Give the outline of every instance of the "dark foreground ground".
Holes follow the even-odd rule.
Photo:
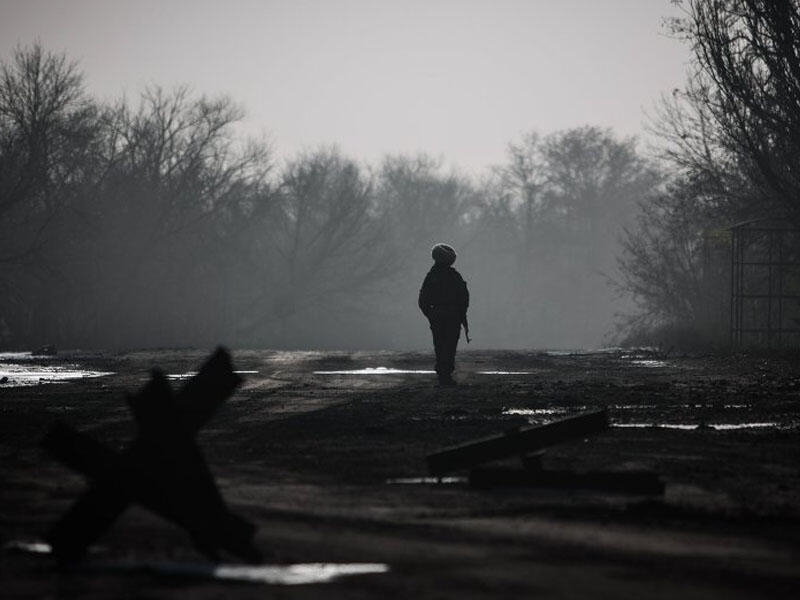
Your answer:
[[[431,598],[797,598],[800,587],[800,371],[797,360],[738,356],[719,358],[678,358],[652,362],[653,357],[622,352],[565,355],[529,352],[467,352],[459,355],[459,388],[439,390],[425,374],[357,375],[314,374],[368,367],[430,369],[430,356],[415,353],[249,352],[234,352],[235,368],[255,372],[201,432],[199,440],[230,507],[259,525],[256,541],[269,563],[352,562],[387,563],[389,573],[344,577],[332,583],[294,586],[232,583],[105,569],[60,573],[46,556],[0,551],[0,595],[4,598],[262,598],[266,597]],[[85,488],[85,481],[43,454],[36,445],[52,422],[60,418],[120,448],[135,433],[124,395],[141,387],[153,365],[175,375],[197,369],[207,352],[167,351],[111,355],[74,355],[58,357],[116,374],[101,378],[20,388],[0,387],[0,542],[41,540],[48,527]],[[667,484],[663,497],[540,489],[471,490],[465,483],[400,483],[388,481],[425,475],[425,454],[448,445],[606,405],[615,424],[710,425],[698,428],[613,427],[604,434],[556,447],[545,456],[546,467],[584,469],[654,469]],[[181,530],[141,509],[128,509],[100,541],[91,561],[174,561],[183,564],[203,562]],[[494,375],[480,372],[498,370],[524,373]]]

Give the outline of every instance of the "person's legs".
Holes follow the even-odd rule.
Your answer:
[[[438,376],[441,380],[445,373],[446,366],[444,360],[445,355],[444,353],[446,334],[446,329],[442,317],[433,316],[430,320],[430,326],[432,333],[436,359],[435,366],[435,370]]]
[[[460,334],[461,323],[458,317],[448,312],[442,312],[431,315],[430,322],[436,357],[436,364],[435,369],[440,383],[453,384],[452,374],[454,370],[456,349]]]
[[[460,335],[460,323],[458,319],[452,317],[448,319],[443,328],[442,355],[442,371],[445,378],[451,381],[453,372],[455,368],[455,356]]]

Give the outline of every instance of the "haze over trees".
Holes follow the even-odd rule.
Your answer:
[[[431,245],[446,240],[460,251],[457,265],[469,282],[473,300],[470,315],[474,335],[482,347],[577,347],[601,345],[621,305],[607,281],[618,276],[615,259],[622,224],[632,224],[637,203],[657,188],[663,176],[637,150],[634,139],[619,139],[610,131],[590,126],[541,136],[532,131],[509,145],[507,159],[479,180],[443,169],[442,161],[428,156],[389,155],[378,165],[359,164],[331,145],[279,162],[269,145],[233,135],[242,112],[229,98],[207,98],[183,89],[146,88],[136,101],[100,102],[86,94],[78,65],[37,45],[19,49],[3,63],[0,73],[0,344],[9,348],[51,343],[63,347],[127,347],[226,344],[281,347],[427,347],[429,334],[416,308],[416,293],[430,262]]]
[[[686,86],[664,101],[653,127],[665,142],[663,152],[671,173],[671,182],[656,199],[645,203],[638,227],[627,232],[621,257],[622,289],[634,295],[640,307],[627,325],[637,341],[651,343],[661,337],[704,339],[714,344],[727,343],[730,246],[730,225],[757,219],[770,219],[785,226],[800,226],[800,3],[796,0],[691,0],[684,3],[685,16],[671,23],[673,33],[691,45],[692,61]],[[788,241],[783,253],[784,262],[798,261],[800,250]]]

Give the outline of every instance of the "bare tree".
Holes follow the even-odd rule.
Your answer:
[[[509,290],[506,308],[499,313],[518,312],[513,335],[533,335],[547,343],[570,340],[575,344],[598,343],[611,326],[615,309],[615,300],[606,279],[615,274],[619,235],[624,225],[634,218],[637,202],[653,191],[660,181],[660,174],[638,153],[634,139],[619,140],[610,131],[592,127],[583,127],[555,133],[544,137],[530,134],[509,147],[507,163],[495,169],[496,178],[488,192],[496,196],[485,204],[482,220],[484,236],[499,228],[515,243],[516,262],[507,282],[496,282],[493,288]],[[483,238],[482,244],[498,245]]]
[[[41,338],[47,332],[64,328],[64,313],[58,301],[58,290],[71,284],[67,275],[67,264],[76,254],[78,243],[65,243],[73,233],[78,241],[85,225],[76,209],[78,200],[85,196],[95,176],[96,162],[92,159],[99,136],[96,105],[84,94],[82,77],[76,66],[61,55],[47,52],[38,44],[31,47],[17,47],[10,60],[0,64],[0,293],[0,319],[5,318],[13,337],[21,332]]]
[[[16,48],[10,61],[0,64],[0,195],[0,221],[8,228],[0,249],[0,259],[7,262],[29,258],[46,242],[46,230],[55,212],[65,208],[92,164],[86,156],[96,138],[95,105],[85,96],[81,75],[76,66],[63,56],[46,52],[39,44],[28,48]]]
[[[676,177],[664,190],[641,203],[642,210],[637,219],[636,227],[626,228],[619,257],[620,273],[619,288],[634,297],[638,311],[628,315],[622,324],[625,334],[640,336],[660,330],[679,329],[690,330],[706,339],[720,338],[727,313],[718,306],[720,295],[727,298],[727,290],[721,285],[729,268],[729,261],[715,262],[709,245],[717,241],[727,248],[728,232],[719,226],[728,212],[727,200],[718,194],[715,182],[696,177]]]
[[[800,224],[800,16],[800,3],[796,0],[688,0],[684,17],[671,22],[672,31],[692,44],[693,61],[685,91],[677,89],[662,102],[652,128],[665,141],[663,155],[679,172],[665,192],[644,204],[637,228],[627,230],[620,262],[624,289],[637,299],[640,309],[629,322],[629,330],[685,329],[701,337],[721,337],[720,314],[727,312],[717,299],[728,283],[725,277],[713,275],[729,261],[719,255],[716,265],[708,260],[709,235],[735,223],[759,217],[789,217]]]
[[[277,189],[254,242],[261,256],[251,256],[251,264],[258,265],[250,303],[243,316],[243,332],[270,338],[270,327],[279,329],[282,336],[293,329],[300,340],[307,332],[302,328],[317,317],[330,322],[341,317],[343,312],[363,308],[366,298],[384,281],[394,276],[388,246],[384,244],[385,230],[376,212],[371,181],[356,163],[344,157],[334,147],[301,155],[286,165],[280,176]]]
[[[232,129],[243,113],[227,98],[194,97],[186,87],[169,92],[153,87],[144,92],[136,109],[123,102],[107,112],[105,124],[105,172],[91,211],[102,259],[96,262],[96,278],[104,283],[98,295],[100,322],[126,340],[135,334],[148,339],[176,339],[189,330],[197,336],[213,337],[221,321],[207,316],[212,309],[230,312],[228,300],[222,296],[231,250],[240,246],[237,238],[246,228],[246,221],[260,207],[271,166],[268,146],[254,143],[237,144]]]
[[[544,193],[548,183],[549,176],[543,152],[541,136],[534,131],[524,135],[519,142],[509,144],[507,154],[508,162],[494,169],[499,178],[498,197],[495,204],[504,204],[513,208],[520,218],[521,229],[516,230],[521,233],[525,257],[529,257],[534,249],[534,234],[536,223],[542,221],[542,214],[548,210],[547,199]]]
[[[509,145],[508,163],[494,169],[499,178],[495,182],[496,206],[503,204],[516,215],[517,238],[526,261],[533,254],[564,254],[564,244],[589,249],[592,258],[604,264],[616,248],[616,236],[623,224],[633,216],[637,202],[658,183],[660,176],[651,163],[640,156],[634,139],[619,140],[609,131],[594,127],[581,127],[541,137],[535,134],[526,135],[521,143]]]
[[[800,223],[800,2],[796,0],[689,0],[686,18],[675,21],[672,29],[692,44],[695,68],[686,92],[688,100],[696,107],[695,114],[706,120],[703,125],[714,130],[706,138],[714,141],[726,152],[737,168],[746,175],[760,194],[752,201],[766,203],[781,203]],[[767,206],[764,211],[770,212],[774,209]]]
[[[378,209],[391,226],[389,243],[393,243],[400,254],[407,257],[419,253],[426,257],[432,245],[446,238],[457,244],[467,240],[464,231],[469,214],[474,207],[473,190],[466,180],[454,173],[443,172],[441,161],[420,153],[415,156],[392,155],[385,157],[377,172],[376,193]]]

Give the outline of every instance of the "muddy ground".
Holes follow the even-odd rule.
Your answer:
[[[798,358],[741,356],[678,358],[619,351],[580,354],[484,351],[459,353],[458,388],[439,389],[427,373],[323,374],[315,372],[383,367],[414,371],[430,369],[431,355],[423,353],[234,351],[235,368],[249,372],[243,385],[201,432],[198,438],[229,506],[258,525],[257,544],[269,563],[386,563],[388,573],[344,577],[331,583],[294,586],[230,583],[115,569],[82,569],[60,573],[47,556],[3,550],[0,554],[0,595],[5,598],[257,598],[272,597],[415,598],[704,598],[797,597],[800,584],[800,365]],[[0,539],[4,543],[42,539],[48,528],[85,488],[85,481],[44,454],[37,444],[54,420],[61,419],[121,449],[135,432],[124,394],[142,387],[154,365],[175,376],[198,368],[208,351],[156,351],[111,355],[72,353],[48,360],[114,373],[105,377],[24,387],[0,386]],[[663,495],[637,495],[592,491],[518,488],[475,490],[459,479],[417,484],[405,480],[426,475],[425,454],[449,445],[607,405],[614,426],[603,434],[554,447],[543,458],[548,469],[655,469],[667,486]],[[130,508],[100,540],[89,562],[150,561],[203,562],[182,530],[142,509]]]

